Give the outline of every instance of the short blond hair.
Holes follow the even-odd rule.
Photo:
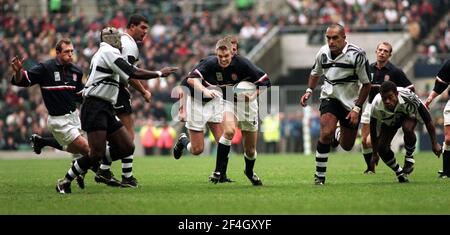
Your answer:
[[[220,39],[216,44],[216,50],[220,49],[223,50],[230,50],[231,52],[232,48],[232,45],[230,41],[231,40],[228,40],[224,38],[225,39]]]
[[[222,39],[228,40],[232,43],[238,43],[238,37],[234,35],[227,35]]]

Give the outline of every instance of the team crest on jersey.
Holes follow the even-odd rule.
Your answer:
[[[233,74],[235,73],[231,74],[231,78],[233,81],[237,81],[238,77],[237,74]]]
[[[218,72],[216,74],[217,81],[223,81],[223,78],[222,73]]]
[[[75,81],[76,83],[77,79],[77,75],[75,73],[73,74],[72,75],[73,81]]]
[[[390,76],[386,74],[384,77],[384,81],[386,81],[390,80]]]
[[[54,75],[55,81],[61,81],[60,73],[58,72],[54,72]]]

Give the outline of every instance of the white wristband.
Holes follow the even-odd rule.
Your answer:
[[[354,106],[352,109],[352,111],[354,111],[359,114],[361,110],[361,108],[357,106]]]
[[[162,72],[160,71],[156,71],[156,72],[160,78],[162,76]]]
[[[306,93],[313,93],[313,90],[311,88],[307,88],[305,92]]]

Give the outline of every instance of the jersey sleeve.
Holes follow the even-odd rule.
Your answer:
[[[394,77],[394,81],[397,86],[402,87],[410,89],[413,85],[409,79],[408,79],[406,75],[401,69],[397,68],[395,70]]]
[[[380,104],[381,100],[381,96],[379,95],[380,94],[376,95],[372,102],[370,110],[370,117],[378,120],[379,122],[380,120],[380,109],[379,111],[378,107]]]
[[[312,75],[319,76],[323,75],[322,60],[322,50],[320,50],[316,55],[315,61],[310,74]],[[324,56],[326,56],[325,54]]]
[[[126,61],[119,52],[119,50],[110,50],[105,52],[103,55],[103,59],[110,69],[112,69],[115,73],[119,74],[120,78],[123,80],[128,80],[131,75],[136,71],[136,68]]]
[[[12,84],[17,86],[26,87],[32,86],[39,83],[41,77],[43,76],[47,76],[47,72],[44,65],[42,63],[35,65],[30,69],[28,70],[22,70],[22,80],[18,83],[17,84],[13,76],[12,83]]]
[[[443,67],[440,69],[436,77],[434,89],[433,89],[436,93],[441,94],[448,86],[450,82],[450,60],[447,60]]]
[[[369,63],[366,57],[366,55],[364,51],[360,51],[356,56],[355,61],[355,72],[359,79],[361,83],[365,84],[370,83],[370,77]]]
[[[248,81],[253,82],[257,87],[257,88],[261,87],[265,87],[267,88],[271,86],[271,82],[268,75],[260,68],[259,67],[255,65],[247,59],[246,58],[242,58],[245,71],[246,71],[246,76],[249,77]]]
[[[139,53],[137,50],[136,46],[133,46],[131,41],[124,39],[122,39],[122,46],[123,44],[122,51],[122,55],[125,60],[132,65],[135,65],[136,61],[137,63]],[[123,35],[122,37],[124,37]]]

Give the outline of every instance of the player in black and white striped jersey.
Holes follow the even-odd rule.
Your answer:
[[[442,150],[441,146],[437,142],[435,128],[428,110],[415,93],[408,89],[396,86],[395,82],[385,81],[380,85],[380,93],[373,99],[370,115],[370,134],[373,147],[373,154],[378,154],[385,164],[391,168],[395,173],[400,183],[408,182],[407,173],[400,167],[395,158],[394,152],[390,148],[392,140],[399,128],[402,127],[405,137],[405,145],[414,146],[416,143],[416,137],[414,131],[418,121],[424,122],[430,137],[433,151],[438,158]]]
[[[122,46],[121,53],[124,59],[132,65],[136,66],[138,61],[139,51],[137,43],[142,43],[143,39],[145,36],[149,27],[147,19],[143,16],[138,14],[134,14],[129,17],[126,31],[122,34],[121,39]],[[151,94],[148,90],[146,90],[139,80],[129,79],[127,84],[126,81],[119,83],[119,90],[117,102],[114,106],[116,114],[127,130],[133,141],[135,136],[134,127],[134,122],[132,114],[133,111],[131,105],[131,95],[128,89],[128,83],[139,92],[147,102],[150,102]],[[122,176],[121,187],[137,187],[138,183],[132,172],[134,155],[131,155],[121,159],[122,165]],[[98,174],[107,174],[111,167],[111,160],[108,153],[109,149],[107,149],[107,157],[103,159]],[[97,180],[102,176],[97,176]]]
[[[360,48],[347,42],[344,28],[338,24],[331,24],[326,31],[327,45],[323,46],[317,54],[313,68],[310,75],[308,85],[309,87],[301,98],[300,103],[304,108],[321,76],[324,76],[325,81],[321,88],[321,92],[320,96],[321,102],[320,109],[321,113],[320,120],[321,125],[319,141],[318,140],[316,155],[316,172],[314,176],[314,184],[319,185],[324,185],[327,166],[328,156],[333,138],[337,139],[344,150],[348,151],[352,149],[357,135],[362,106],[366,99],[370,90],[370,84],[368,67],[369,65],[364,51]],[[338,120],[340,123],[340,133],[336,131]],[[339,135],[334,137],[335,131]]]
[[[442,171],[439,171],[439,177],[444,178],[450,178],[450,99],[446,105],[443,112],[444,120],[444,126],[445,140],[443,150],[444,150],[443,155],[443,167]],[[450,83],[450,60],[447,60],[438,73],[436,77],[434,89],[429,95],[425,103],[428,108],[432,101],[446,89]]]
[[[115,28],[111,27],[107,27],[101,31],[101,41],[99,50],[95,53],[91,61],[90,74],[83,93],[84,101],[82,105],[80,118],[81,120],[82,129],[87,132],[90,151],[88,156],[84,156],[76,160],[63,179],[58,180],[56,187],[57,192],[64,194],[71,193],[70,183],[73,179],[84,172],[94,163],[99,161],[105,156],[106,142],[108,140],[110,144],[110,151],[111,159],[116,160],[132,155],[134,152],[134,144],[125,128],[116,116],[113,106],[117,101],[120,80],[128,81],[129,78],[146,80],[160,77],[161,75],[166,76],[179,68],[167,67],[155,72],[137,68],[128,63],[121,55],[120,50],[122,48],[119,31]],[[103,175],[105,181],[111,180],[111,175]]]

